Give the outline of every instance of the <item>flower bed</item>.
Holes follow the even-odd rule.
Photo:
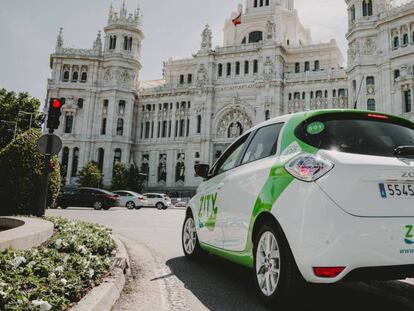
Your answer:
[[[97,225],[68,220],[61,218],[50,217],[45,218],[55,224],[55,234],[50,240],[40,247],[24,251],[16,251],[8,250],[0,253],[0,310],[20,310],[24,311],[39,310],[66,310],[75,302],[79,301],[91,287],[95,286],[107,274],[111,264],[110,258],[116,248],[109,229]]]

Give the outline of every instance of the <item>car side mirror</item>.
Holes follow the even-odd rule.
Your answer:
[[[208,164],[196,164],[194,167],[195,172],[197,176],[204,178],[208,178],[209,177],[209,173],[210,167]]]

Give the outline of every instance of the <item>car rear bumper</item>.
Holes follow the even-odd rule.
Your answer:
[[[414,263],[414,244],[408,244],[410,240],[406,240],[407,226],[414,225],[414,217],[376,218],[352,216],[341,209],[314,183],[304,183],[295,180],[282,195],[274,206],[273,211],[281,226],[286,236],[299,269],[307,282],[322,283],[332,283],[345,279],[363,279],[370,271],[378,274],[374,279],[392,279],[410,276],[414,276],[414,268],[410,273],[410,268]],[[330,278],[317,277],[314,272],[314,267],[342,267],[346,268],[338,276]]]

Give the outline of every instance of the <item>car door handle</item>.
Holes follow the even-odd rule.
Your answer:
[[[222,183],[219,183],[217,187],[218,190],[220,190],[224,185],[223,181]]]

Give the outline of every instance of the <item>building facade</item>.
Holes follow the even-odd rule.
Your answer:
[[[103,45],[99,34],[91,50],[64,49],[62,34],[58,36],[56,51],[51,57],[52,76],[48,84],[48,98],[65,98],[61,134],[64,144],[61,160],[66,172],[67,184],[76,183],[76,174],[89,160],[97,161],[104,174],[104,185],[110,185],[114,163],[118,161],[139,167],[147,180],[148,188],[158,191],[193,192],[201,181],[194,175],[193,166],[197,163],[213,163],[234,139],[253,126],[269,118],[297,111],[328,108],[352,108],[358,96],[358,107],[411,116],[411,99],[414,58],[414,3],[399,7],[392,7],[388,0],[347,0],[349,19],[349,30],[347,36],[349,42],[348,65],[346,69],[342,67],[345,61],[334,39],[324,43],[313,43],[310,30],[301,25],[293,0],[246,0],[245,6],[240,5],[225,22],[223,46],[212,47],[212,33],[208,25],[202,30],[200,48],[190,59],[170,60],[164,63],[162,80],[140,81],[139,76],[141,66],[140,57],[143,35],[139,10],[128,15],[124,4],[118,14],[111,6]]]

